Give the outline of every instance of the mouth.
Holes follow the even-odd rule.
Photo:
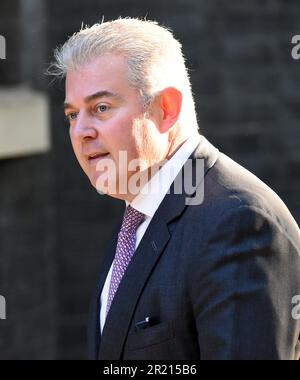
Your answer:
[[[92,154],[88,156],[88,160],[90,164],[97,163],[100,159],[107,158],[109,155],[109,153],[96,153]]]

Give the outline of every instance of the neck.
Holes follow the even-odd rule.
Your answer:
[[[191,136],[199,134],[198,133],[198,131],[189,129],[186,132],[182,127],[179,132],[175,134],[175,136],[170,135],[170,143],[168,151],[165,157],[165,159],[170,159],[176,152]]]

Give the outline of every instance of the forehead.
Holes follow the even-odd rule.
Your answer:
[[[127,62],[125,56],[108,54],[100,57],[91,62],[79,67],[75,70],[68,70],[66,77],[66,101],[74,101],[86,97],[95,92],[104,91],[113,92],[113,93],[126,91],[129,87]]]

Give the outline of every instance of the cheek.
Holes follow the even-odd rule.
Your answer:
[[[137,148],[141,154],[145,151],[145,149],[148,145],[150,140],[150,136],[151,132],[149,128],[150,127],[148,122],[147,121],[142,119],[143,120],[136,119],[133,124],[132,133],[133,138],[135,142]]]
[[[143,120],[135,125],[134,131],[136,138],[136,143],[138,151],[140,156],[150,160],[152,159],[155,160],[160,157],[160,153],[164,148],[164,138],[159,132],[156,126],[152,121],[148,120]]]
[[[138,140],[140,140],[138,133],[138,128],[135,128],[135,121],[131,118],[124,116],[125,117],[120,117],[112,123],[106,126],[107,133],[103,133],[103,138],[107,144],[107,150],[108,148],[117,160],[119,151],[127,151],[128,155],[135,155],[137,143]]]

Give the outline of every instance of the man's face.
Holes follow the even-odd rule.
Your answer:
[[[127,63],[124,57],[110,54],[103,56],[92,62],[81,67],[75,71],[68,71],[66,79],[66,92],[65,111],[70,123],[70,137],[75,154],[82,168],[90,180],[93,186],[98,188],[100,182],[107,180],[115,182],[116,193],[107,192],[112,196],[130,201],[134,198],[128,193],[120,194],[120,181],[129,180],[137,170],[130,170],[119,160],[119,151],[127,152],[127,163],[136,158],[142,161],[139,170],[147,171],[154,161],[158,162],[164,159],[168,148],[168,135],[159,132],[159,125],[161,118],[161,111],[159,106],[151,107],[151,115],[145,116],[145,110],[142,105],[142,99],[138,90],[131,87],[128,80]],[[107,169],[97,170],[96,166],[103,164],[105,159],[110,159],[115,165],[116,173]]]

